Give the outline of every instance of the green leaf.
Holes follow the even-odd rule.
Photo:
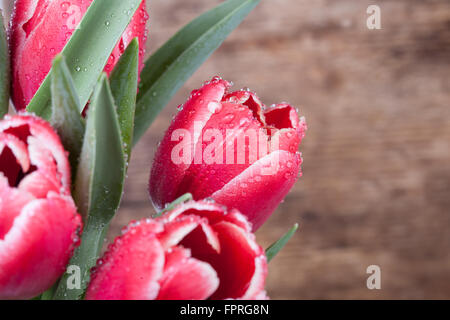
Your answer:
[[[167,205],[166,206],[161,212],[157,213],[154,217],[155,218],[159,217],[168,212],[174,209],[178,205],[188,201],[192,200],[193,198],[192,194],[188,193],[186,193],[175,200],[171,203]]]
[[[65,148],[69,153],[69,158],[73,175],[74,176],[82,146],[85,129],[85,123],[80,114],[83,108],[80,103],[73,82],[70,72],[66,64],[63,56],[59,55],[53,60],[53,69],[51,81],[52,107],[52,113],[50,122],[57,131],[62,141]]]
[[[75,31],[61,53],[66,57],[66,61],[73,78],[76,90],[78,93],[81,106],[85,106],[91,94],[96,83],[108,60],[111,53],[141,2],[141,0],[130,0],[126,1],[120,0],[94,0],[85,14],[79,26]],[[27,110],[47,119],[50,115],[49,107],[50,101],[50,85],[52,70],[51,70],[28,106]]]
[[[56,284],[49,289],[40,295],[39,297],[35,298],[35,300],[52,300],[53,296],[54,293],[56,289]]]
[[[134,140],[135,145],[162,109],[184,83],[221,44],[226,38],[258,4],[261,0],[229,0],[200,16],[188,24],[176,34],[154,54],[148,59],[142,72],[136,109]]]
[[[267,261],[270,262],[283,248],[292,237],[294,235],[298,228],[298,224],[295,224],[293,228],[289,230],[286,234],[268,248],[266,249],[266,253]]]
[[[122,139],[115,105],[106,75],[102,74],[93,96],[92,101],[89,107],[86,130],[84,141],[75,183],[74,198],[80,212],[84,218],[84,229],[81,240],[81,246],[77,248],[69,265],[75,265],[81,268],[81,289],[68,290],[67,286],[68,274],[63,275],[55,295],[55,299],[80,299],[89,280],[90,270],[96,263],[110,222],[118,208],[122,197],[125,175],[125,164]]]
[[[10,62],[8,45],[7,38],[4,26],[4,21],[3,14],[0,14],[0,68],[0,118],[1,118],[8,113],[9,104],[10,84]]]
[[[138,80],[139,58],[139,41],[135,38],[129,45],[116,65],[110,77],[111,90],[117,106],[117,110],[124,148],[129,162],[133,133],[134,127],[134,121]]]

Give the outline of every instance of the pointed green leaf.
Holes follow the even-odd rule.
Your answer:
[[[153,55],[147,61],[141,75],[135,120],[134,145],[138,141],[162,109],[184,83],[219,46],[225,39],[257,5],[261,0],[229,0],[200,16],[187,25],[176,34]]]
[[[141,0],[130,0],[126,1],[120,0],[94,0],[88,9],[79,25],[64,48],[62,54],[66,57],[66,61],[73,78],[76,90],[79,96],[81,106],[86,105],[96,83],[108,60],[111,53],[141,2]],[[47,119],[50,115],[49,109],[50,99],[50,92],[51,70],[28,106],[27,110]]]
[[[84,218],[84,228],[81,240],[81,246],[77,248],[69,265],[75,265],[81,268],[81,289],[75,289],[71,290],[67,288],[67,281],[69,277],[67,273],[62,277],[55,295],[55,299],[79,299],[83,294],[89,279],[90,270],[96,263],[110,222],[118,208],[122,197],[125,175],[125,164],[122,139],[116,110],[106,74],[102,74],[93,96],[92,101],[89,107],[86,130],[80,161],[75,182],[74,198],[80,212]]]
[[[75,171],[83,142],[83,138],[85,130],[85,123],[80,114],[82,110],[73,82],[70,72],[66,64],[63,56],[59,55],[53,60],[53,69],[51,82],[52,104],[52,113],[50,122],[57,131],[62,141],[65,148],[69,153],[69,158],[73,174]]]
[[[266,253],[267,261],[270,262],[287,243],[292,237],[294,235],[298,228],[298,224],[295,224],[293,228],[289,230],[286,234],[268,248],[266,249]]]
[[[154,217],[159,217],[168,212],[174,209],[178,205],[188,201],[192,200],[193,198],[192,194],[188,193],[186,193],[175,200],[171,203],[167,205],[166,206],[161,212],[157,213]]]
[[[131,150],[131,146],[134,127],[134,122],[136,99],[138,80],[139,56],[139,41],[135,38],[129,45],[116,65],[110,77],[111,90],[117,106],[117,110],[119,121],[125,152],[129,161]]]
[[[9,52],[7,38],[4,26],[4,22],[3,13],[1,13],[0,16],[0,78],[0,119],[6,114],[8,113],[9,104],[10,84],[10,65]]]

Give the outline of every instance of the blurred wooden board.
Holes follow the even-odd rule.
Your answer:
[[[358,0],[272,0],[263,2],[230,38],[193,77],[166,108],[134,151],[122,208],[113,223],[109,237],[114,237],[129,220],[150,216],[153,210],[147,191],[149,171],[155,149],[176,110],[176,106],[186,99],[190,91],[216,74],[233,81],[236,87],[249,87],[256,91],[267,105],[286,100],[299,107],[308,122],[309,130],[301,148],[304,158],[304,175],[267,224],[257,233],[258,241],[266,247],[297,222],[301,223],[300,231],[282,253],[271,262],[267,288],[270,296],[275,299],[328,298],[450,298],[450,21],[450,1],[377,0],[382,12],[382,30],[367,30],[366,25],[366,7],[374,1]],[[218,4],[219,0],[149,1],[150,19],[149,53],[158,47],[180,27],[203,11]],[[382,272],[382,290],[366,289],[366,267],[373,264],[380,265]]]

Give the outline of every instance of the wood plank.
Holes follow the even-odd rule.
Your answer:
[[[382,30],[368,30],[365,26],[366,8],[373,1],[359,0],[278,0],[263,1],[250,17],[194,76],[166,108],[134,151],[123,205],[113,224],[109,237],[113,237],[130,220],[149,216],[153,211],[147,192],[148,176],[154,151],[178,105],[205,80],[217,74],[234,81],[236,87],[249,87],[255,90],[267,104],[288,100],[299,108],[307,119],[310,129],[301,148],[304,158],[304,175],[267,224],[257,234],[259,241],[266,246],[276,239],[297,221],[301,224],[300,232],[279,256],[271,263],[267,289],[271,298],[450,298],[450,149],[450,1],[379,0],[382,12]],[[148,1],[151,12],[149,52],[153,51],[183,24],[205,10],[221,2],[216,0],[178,1]],[[369,291],[366,287],[366,267],[372,263],[382,267],[382,290]]]

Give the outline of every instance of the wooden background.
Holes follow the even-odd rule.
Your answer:
[[[268,104],[287,100],[299,108],[308,121],[309,130],[301,148],[304,158],[304,175],[266,225],[257,234],[258,241],[266,247],[298,221],[302,229],[279,256],[271,263],[267,287],[269,295],[274,299],[327,298],[450,298],[450,78],[450,1],[414,0],[262,0],[261,4],[241,26],[182,89],[153,125],[134,152],[122,208],[114,222],[109,237],[114,237],[129,220],[148,216],[154,212],[147,193],[149,171],[155,149],[179,103],[183,102],[191,91],[216,74],[233,81],[236,87],[251,87]],[[151,0],[149,4],[151,20],[148,50],[152,52],[180,27],[199,14],[221,2],[217,0]],[[382,290],[366,289],[366,267],[373,264],[380,265],[382,272]],[[379,4],[382,11],[382,30],[367,30],[366,24],[368,4]]]

